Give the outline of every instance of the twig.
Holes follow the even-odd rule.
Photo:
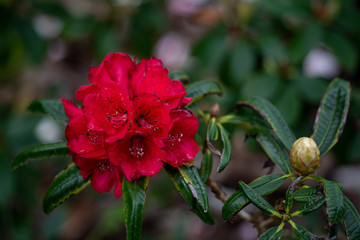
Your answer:
[[[273,218],[269,218],[265,220],[257,218],[251,215],[245,211],[241,209],[237,214],[238,217],[243,220],[253,223],[255,228],[259,231],[259,235],[265,232],[267,226],[273,223],[274,219]],[[215,195],[216,199],[217,198],[224,203],[226,202],[227,198],[226,194],[225,194],[217,183],[210,177],[209,176],[207,183],[211,190]]]

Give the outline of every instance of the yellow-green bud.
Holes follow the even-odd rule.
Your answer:
[[[305,176],[310,174],[314,172],[319,167],[320,163],[320,152],[318,147],[315,141],[311,138],[305,137],[297,139],[294,143],[290,152],[290,162],[293,168],[301,175]]]

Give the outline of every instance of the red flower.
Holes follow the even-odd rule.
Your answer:
[[[73,155],[73,161],[77,164],[84,179],[88,178],[91,174],[91,183],[94,189],[99,192],[109,192],[114,185],[115,185],[114,195],[119,198],[121,194],[122,173],[119,167],[115,167],[109,160],[105,149],[104,134],[101,132],[92,131],[86,127],[86,119],[82,110],[78,108],[75,104],[66,99],[61,99],[66,113],[70,121],[65,130],[65,134],[68,141],[68,146],[70,150],[70,154]]]
[[[70,120],[65,132],[68,142],[68,146],[73,157],[73,161],[79,166],[83,178],[91,177],[92,188],[99,192],[107,192],[115,185],[115,196],[119,197],[121,193],[121,184],[123,175],[130,181],[134,181],[143,176],[154,176],[162,167],[164,161],[175,167],[181,167],[183,162],[192,160],[198,152],[198,146],[194,140],[198,125],[197,119],[184,107],[191,99],[185,97],[186,93],[185,89],[180,81],[173,81],[168,76],[168,70],[164,68],[161,61],[155,58],[144,60],[137,64],[126,55],[121,53],[112,53],[107,55],[99,67],[93,67],[89,69],[89,79],[90,85],[80,87],[76,94],[76,99],[84,102],[81,110],[68,100],[62,99],[66,113]]]

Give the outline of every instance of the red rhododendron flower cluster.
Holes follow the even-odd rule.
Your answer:
[[[70,120],[65,130],[68,146],[75,162],[78,166],[84,179],[90,177],[93,189],[99,192],[108,192],[115,186],[114,193],[116,197],[121,196],[123,175],[130,181],[134,181],[143,176],[154,176],[162,167],[164,162],[174,167],[180,167],[185,162],[193,159],[198,151],[198,146],[194,139],[198,126],[198,120],[185,106],[191,99],[185,97],[186,93],[185,89],[181,82],[171,80],[168,76],[168,70],[164,68],[162,62],[155,58],[144,60],[137,64],[127,55],[120,53],[112,53],[107,55],[99,67],[93,67],[89,69],[89,77],[90,85],[80,87],[76,94],[76,99],[83,102],[83,106],[79,108],[69,100],[62,99],[66,114]]]

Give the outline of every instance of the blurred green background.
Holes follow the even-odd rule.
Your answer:
[[[159,57],[170,71],[179,70],[187,72],[193,81],[212,79],[218,81],[224,89],[223,97],[210,97],[200,103],[200,108],[207,110],[214,102],[219,102],[222,114],[233,111],[235,102],[247,96],[260,96],[268,99],[279,109],[298,137],[310,135],[317,107],[328,84],[334,77],[341,77],[352,82],[352,95],[348,118],[343,135],[333,151],[325,156],[319,174],[343,183],[345,191],[359,209],[360,205],[360,86],[359,82],[360,22],[360,2],[355,0],[218,0],[170,0],[166,1],[126,0],[68,0],[50,1],[0,0],[0,214],[0,235],[2,239],[124,239],[125,233],[122,200],[114,198],[112,193],[99,194],[89,188],[53,211],[48,216],[43,213],[41,207],[42,198],[53,177],[72,160],[70,159],[51,159],[34,162],[11,173],[9,164],[16,154],[24,148],[35,144],[63,140],[63,127],[50,118],[26,112],[26,106],[36,98],[68,98],[74,101],[74,93],[79,86],[87,84],[87,71],[89,67],[98,65],[107,53],[121,51],[139,59],[154,56]],[[210,197],[210,205],[216,216],[216,226],[207,226],[190,213],[189,209],[172,185],[165,173],[161,172],[158,176],[151,179],[148,191],[143,231],[143,239],[255,239],[256,231],[248,224],[235,219],[233,224],[226,223],[220,218],[221,205],[219,201]],[[250,181],[269,170],[261,167],[267,158],[251,141],[244,146],[242,133],[235,132],[232,137],[234,148],[231,166],[221,174],[212,174],[230,195],[235,190],[239,180]],[[318,220],[324,221],[323,216],[315,216],[303,224],[313,231],[325,231]]]

